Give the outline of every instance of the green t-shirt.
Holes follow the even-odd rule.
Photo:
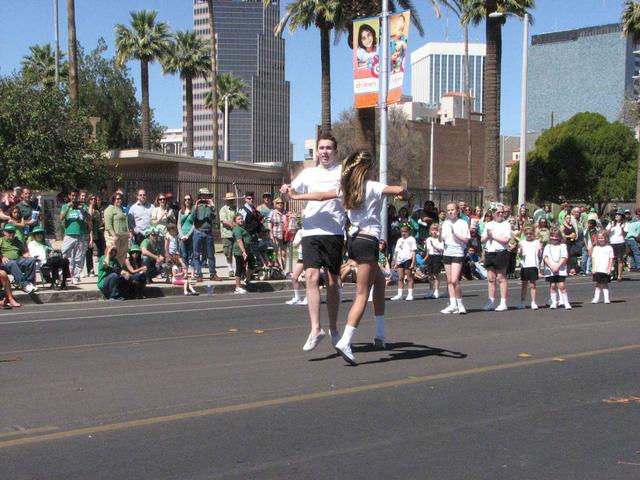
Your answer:
[[[5,236],[0,238],[0,254],[2,257],[6,257],[10,260],[15,260],[22,256],[26,251],[24,245],[22,241],[15,237],[12,240]]]
[[[98,267],[98,276],[97,287],[101,290],[104,286],[104,282],[106,277],[116,269],[121,269],[121,266],[116,258],[111,258],[109,262],[109,266],[106,266],[104,262],[105,258],[103,255],[99,260]]]
[[[211,207],[203,205],[199,205],[192,210],[191,217],[194,225],[196,229],[204,231],[212,231],[215,220],[216,215],[215,210]]]
[[[234,241],[232,249],[232,254],[235,256],[242,256],[242,251],[239,246],[238,241],[240,239],[243,241],[245,249],[248,252],[249,245],[251,241],[251,235],[242,227],[238,226],[234,226],[232,230],[232,237]]]
[[[62,206],[61,213],[65,213],[64,222],[64,231],[65,235],[82,235],[88,233],[88,225],[84,218],[85,208],[79,204],[75,209],[72,204],[68,203]]]
[[[155,255],[158,255],[160,251],[158,244],[155,242],[150,238],[146,238],[141,242],[140,247],[141,249],[145,249]]]
[[[633,237],[636,238],[640,235],[640,220],[636,220],[628,224],[628,229],[627,238]]]
[[[16,205],[20,211],[22,215],[22,218],[26,220],[30,220],[32,219],[32,215],[33,209],[30,203],[25,203],[21,201],[17,204]]]
[[[179,219],[181,226],[181,234],[183,235],[187,235],[192,228],[193,226],[193,219],[190,213],[180,213],[179,215]]]

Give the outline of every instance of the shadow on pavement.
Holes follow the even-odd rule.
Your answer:
[[[425,345],[416,344],[412,342],[397,342],[393,343],[387,343],[387,350],[377,350],[372,343],[356,343],[352,344],[352,350],[354,354],[376,352],[383,354],[387,353],[388,356],[375,360],[362,362],[358,362],[358,365],[362,365],[382,363],[399,360],[413,360],[432,356],[436,356],[457,359],[463,359],[467,357],[467,354]],[[315,362],[338,358],[340,357],[337,353],[333,353],[324,357],[309,359],[310,362]]]

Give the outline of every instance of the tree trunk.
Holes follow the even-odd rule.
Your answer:
[[[72,107],[77,110],[78,106],[78,99],[79,95],[78,90],[77,48],[75,16],[75,9],[74,0],[66,0],[67,10],[68,36],[68,63],[69,91]]]
[[[472,139],[471,116],[471,104],[470,75],[469,52],[468,25],[466,22],[463,27],[464,31],[465,57],[465,71],[466,83],[465,87],[466,95],[465,99],[467,116],[468,114],[467,129],[468,155],[467,161],[468,163],[468,185],[470,189],[473,183],[472,172]]]
[[[501,30],[502,20],[498,18],[490,18],[489,14],[496,11],[496,0],[486,0],[486,49],[484,95],[484,134],[485,140],[484,171],[485,204],[498,201],[498,183],[499,163],[498,159],[500,124],[500,72],[501,50]]]
[[[356,109],[355,114],[355,138],[356,148],[367,150],[371,153],[374,158],[376,157],[376,107],[364,108]]]
[[[151,150],[150,139],[150,118],[149,95],[148,61],[144,60],[141,60],[141,80],[142,100],[141,109],[142,117],[141,121],[142,149],[145,150]]]
[[[322,104],[321,121],[321,132],[331,132],[331,90],[330,67],[330,29],[324,27],[320,27],[321,41],[321,78],[321,100]]]
[[[215,28],[213,4],[213,0],[207,0],[207,4],[209,13],[209,18],[211,53],[211,90],[212,112],[212,179],[218,178],[218,121],[217,114],[218,110],[217,79],[217,41],[215,32]],[[213,182],[213,187],[214,201],[217,200],[216,184]]]
[[[187,77],[185,80],[186,120],[186,151],[187,155],[192,157],[194,152],[193,116],[193,85],[191,77]]]
[[[639,148],[637,157],[638,157],[637,169],[636,188],[636,192],[635,207],[636,209],[640,208],[640,150]]]

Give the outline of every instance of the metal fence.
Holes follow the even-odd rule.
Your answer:
[[[413,196],[414,206],[423,205],[425,201],[430,200],[435,203],[436,208],[444,210],[448,202],[455,202],[464,201],[473,208],[477,206],[484,208],[484,191],[482,188],[472,189],[411,189],[410,187],[409,191]],[[499,191],[499,200],[504,204],[513,206],[517,198],[517,195],[514,190],[506,188]]]

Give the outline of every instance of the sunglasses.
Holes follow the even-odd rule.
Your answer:
[[[167,199],[163,197],[164,198],[160,198],[157,200],[161,201],[165,201]]]
[[[186,197],[185,196],[184,201],[192,201],[192,198],[188,197]]]

